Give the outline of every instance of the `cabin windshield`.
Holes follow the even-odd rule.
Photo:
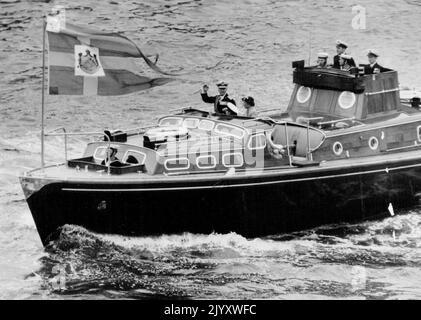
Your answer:
[[[220,134],[231,136],[236,138],[241,139],[243,138],[245,133],[243,129],[233,126],[225,124],[220,123],[216,125],[214,131],[215,133]]]
[[[207,132],[209,134],[223,135],[230,136],[241,139],[245,136],[245,130],[242,128],[236,126],[223,123],[219,123],[208,119],[202,119],[194,117],[176,117],[173,116],[160,119],[158,124],[163,127],[170,126],[177,126],[184,127],[191,130],[195,130],[194,129]]]

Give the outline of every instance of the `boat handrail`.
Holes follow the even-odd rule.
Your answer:
[[[132,128],[124,130],[124,132],[128,134],[128,136],[136,135],[136,134],[138,135],[143,133],[148,129],[156,127],[156,125],[148,125],[150,126],[146,126],[140,127]],[[134,132],[132,131],[136,132],[133,134],[129,134],[129,132]]]
[[[234,140],[243,140],[233,136],[226,136],[215,135],[211,136],[201,136],[194,139],[182,140],[180,141],[193,142],[200,142],[212,140],[212,139],[225,140],[228,142],[232,142]],[[167,145],[171,143],[177,142],[181,142],[179,141],[168,141],[164,142],[158,143],[155,144],[160,146],[164,145]]]
[[[56,136],[58,135],[52,133],[61,130],[63,131],[63,134],[60,135],[64,135],[64,144],[65,160],[67,163],[67,154],[68,156],[67,147],[67,133],[65,127],[61,127],[54,129],[46,133],[44,133],[44,136]]]
[[[317,123],[317,125],[336,124],[335,123],[343,121],[353,121],[355,120],[355,116],[353,116],[353,117],[337,119],[328,121],[320,122]]]
[[[180,107],[172,109],[169,110],[170,113],[177,111],[183,111],[188,110],[193,108],[190,106],[187,107]]]
[[[273,109],[269,109],[259,110],[260,115],[262,113],[263,113],[275,111],[278,111],[282,113],[283,111],[278,108],[271,108]]]
[[[54,129],[44,134],[44,136],[64,136],[65,146],[65,160],[67,163],[67,153],[68,155],[67,149],[68,151],[67,144],[67,137],[70,136],[79,136],[83,135],[92,136],[102,135],[108,141],[107,152],[108,155],[108,151],[111,146],[111,142],[110,137],[102,132],[67,132],[65,128],[64,127],[60,127],[55,129]],[[110,164],[108,164],[107,168],[107,172],[109,175],[111,171]],[[53,133],[60,130],[64,131],[62,132],[64,133]]]

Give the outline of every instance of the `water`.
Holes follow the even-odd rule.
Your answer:
[[[237,100],[244,95],[253,95],[259,109],[285,108],[291,91],[291,60],[308,59],[310,31],[312,31],[311,61],[317,51],[327,51],[333,55],[334,41],[341,39],[351,43],[350,53],[361,63],[365,62],[364,49],[375,47],[382,53],[380,64],[399,70],[401,87],[420,88],[421,58],[420,24],[421,2],[412,0],[359,1],[256,1],[154,1],[136,2],[110,1],[99,4],[93,1],[35,1],[1,0],[0,21],[0,237],[0,299],[12,298],[93,299],[116,298],[216,298],[313,299],[336,298],[359,299],[421,299],[421,217],[419,208],[411,208],[385,220],[354,225],[330,226],[295,234],[253,239],[247,239],[238,234],[182,235],[136,238],[94,234],[77,226],[66,226],[61,237],[48,250],[43,249],[17,179],[19,173],[39,165],[39,136],[42,30],[41,15],[55,5],[64,5],[67,9],[67,18],[76,23],[110,31],[123,31],[143,49],[160,52],[160,67],[170,71],[187,72],[178,81],[150,90],[115,98],[93,97],[47,96],[46,123],[49,129],[64,126],[70,130],[96,131],[106,128],[125,128],[148,124],[170,109],[186,106],[210,107],[201,103],[197,91],[204,82],[212,84],[221,78],[230,83],[229,91]],[[63,141],[59,138],[48,138],[46,148],[48,163],[63,161]],[[351,29],[352,8],[357,3],[367,9],[367,30]],[[70,156],[81,155],[86,138],[70,139]]]

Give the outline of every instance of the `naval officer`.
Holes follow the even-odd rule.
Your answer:
[[[364,74],[375,74],[387,71],[388,70],[377,63],[377,60],[379,56],[378,52],[374,50],[370,49],[368,52],[367,56],[369,61],[369,64],[364,66]]]
[[[328,54],[324,52],[320,52],[319,54],[318,52],[317,68],[327,68],[327,66]]]
[[[227,91],[228,83],[223,81],[219,81],[216,85],[218,89],[218,95],[214,96],[208,96],[208,91],[209,87],[206,85],[203,86],[201,94],[202,100],[206,103],[210,103],[214,104],[214,112],[217,113],[231,115],[237,115],[237,112],[236,108],[233,108],[232,105],[236,106],[236,103],[234,99],[229,98]]]
[[[333,68],[340,69],[339,59],[341,54],[346,54],[346,51],[348,47],[348,44],[340,40],[337,40],[336,43],[336,47],[337,55],[334,56],[334,59]],[[352,58],[349,62],[351,66],[351,67],[355,67],[356,65],[354,60]]]
[[[355,67],[352,64],[354,60],[353,59],[351,55],[343,54],[342,53],[339,57],[339,60],[340,70],[348,71],[353,67]]]

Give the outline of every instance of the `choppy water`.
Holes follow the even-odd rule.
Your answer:
[[[188,72],[186,76],[165,86],[118,98],[57,96],[47,97],[46,114],[48,129],[65,126],[70,130],[100,130],[106,127],[121,128],[144,125],[170,109],[188,105],[206,108],[200,101],[197,91],[203,82],[214,83],[218,78],[230,82],[230,91],[237,99],[245,94],[254,96],[259,108],[285,108],[291,91],[291,60],[308,58],[310,33],[312,29],[312,61],[319,50],[333,52],[334,42],[338,38],[349,42],[357,62],[365,62],[364,49],[374,47],[382,53],[381,64],[400,70],[400,82],[403,87],[421,87],[421,48],[420,33],[421,3],[415,0],[355,1],[307,1],[303,0],[283,1],[255,0],[237,1],[103,1],[100,6],[94,1],[34,1],[0,0],[0,156],[0,298],[157,298],[259,298],[290,299],[294,298],[421,299],[421,209],[411,208],[397,216],[380,221],[354,225],[332,226],[290,235],[282,235],[261,239],[247,239],[237,234],[183,235],[137,238],[97,235],[75,226],[66,226],[61,237],[46,252],[42,247],[17,179],[19,173],[39,165],[39,122],[41,71],[41,15],[55,5],[64,5],[67,9],[67,18],[76,23],[87,24],[107,31],[123,31],[143,48],[157,51],[161,54],[160,65],[165,70]],[[352,5],[364,5],[367,10],[367,30],[351,29]],[[49,138],[46,148],[49,162],[61,161],[63,146],[61,139]],[[85,139],[70,140],[71,154],[78,155],[82,150]]]

